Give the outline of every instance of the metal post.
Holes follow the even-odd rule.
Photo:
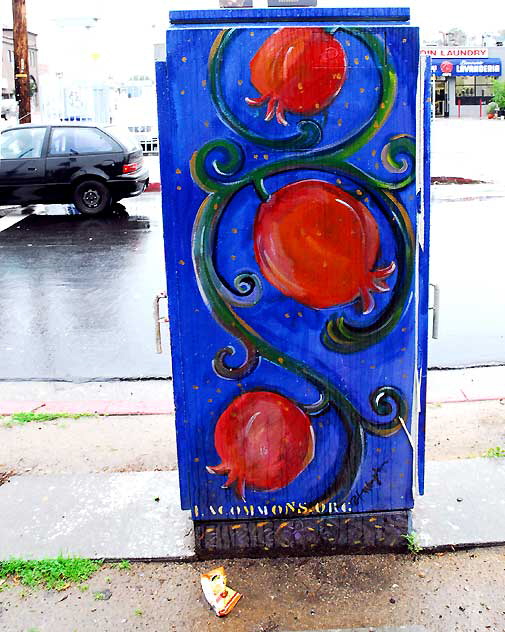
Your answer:
[[[13,24],[14,56],[15,89],[19,110],[18,119],[20,123],[31,123],[30,85],[30,78],[28,58],[28,38],[26,20],[26,11],[25,0],[12,0]]]

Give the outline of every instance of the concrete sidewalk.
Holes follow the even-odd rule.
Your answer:
[[[167,560],[189,560],[195,557],[192,524],[189,511],[180,510],[177,472],[125,472],[127,473],[71,474],[36,476],[26,475],[14,477],[0,488],[0,561],[15,557],[30,559],[74,555],[96,559]],[[502,491],[505,486],[505,459],[463,459],[444,462],[428,462],[426,469],[426,495],[418,498],[413,513],[413,527],[422,546],[430,550],[440,550],[505,543],[505,502]]]
[[[34,558],[53,557],[62,553],[93,558],[159,560],[193,559],[194,555],[192,524],[189,512],[180,510],[177,471],[125,471],[113,472],[90,472],[12,476],[0,489],[0,560],[12,557]],[[426,494],[418,499],[413,514],[413,526],[423,547],[436,550],[458,547],[505,543],[505,501],[502,496],[505,485],[505,459],[458,458],[450,461],[428,461],[426,467]],[[18,411],[89,412],[112,415],[138,415],[173,412],[172,388],[169,380],[152,381],[91,383],[82,384],[33,382],[0,383],[0,412],[5,415]],[[465,403],[505,399],[505,366],[428,372],[428,401],[438,403]]]
[[[168,380],[148,380],[75,383],[68,382],[0,382],[0,415],[8,415],[17,412],[30,412],[91,413],[102,415],[125,415],[170,414],[174,413],[172,381]],[[432,369],[428,373],[427,403],[471,402],[505,399],[505,366],[442,370]]]

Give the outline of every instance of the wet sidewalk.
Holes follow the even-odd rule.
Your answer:
[[[182,511],[179,504],[178,472],[145,472],[99,473],[14,476],[0,488],[0,561],[11,558],[40,559],[68,555],[97,559],[164,560],[189,560],[195,557],[192,524],[189,511]],[[426,465],[426,493],[418,498],[412,516],[412,526],[422,547],[434,551],[452,550],[456,548],[501,544],[505,543],[505,503],[502,492],[505,486],[505,463],[503,459],[480,459],[428,461]]]
[[[69,382],[0,382],[0,415],[9,415],[16,412],[79,413],[90,413],[100,415],[117,415],[174,414],[172,383],[170,379],[152,380],[73,383]],[[427,403],[435,403],[485,401],[505,399],[505,366],[441,370],[433,369],[428,371]]]
[[[94,450],[102,450],[103,457],[116,471],[75,471],[78,464],[44,469],[41,458],[34,458],[33,449],[24,451],[25,470],[0,488],[0,560],[15,556],[30,558],[52,557],[61,553],[108,559],[177,560],[194,558],[192,527],[189,512],[180,510],[177,471],[137,471],[135,463],[127,472],[115,456],[107,457],[107,450],[118,448],[120,444],[113,438],[120,429],[159,433],[159,437],[171,435],[163,449],[165,469],[176,467],[174,448],[172,391],[170,380],[74,384],[70,383],[0,383],[2,415],[19,411],[89,413],[114,416],[109,423],[80,420],[82,429],[98,425],[88,437],[89,446],[100,441]],[[440,447],[436,461],[428,461],[426,467],[426,494],[417,500],[412,523],[422,546],[434,550],[477,545],[505,543],[505,502],[502,491],[505,486],[505,459],[447,457]],[[439,419],[444,410],[456,403],[473,413],[476,403],[505,399],[505,366],[468,369],[428,371],[428,400],[434,404],[430,412],[439,427],[448,423],[455,424],[463,413],[462,409],[445,413],[446,418]],[[75,441],[82,435],[71,436],[56,427],[46,429],[48,440],[65,441],[70,454],[81,460],[86,452],[76,451]],[[139,457],[138,462],[144,470],[155,469],[153,460]],[[20,429],[24,433],[9,441],[22,441],[29,429]],[[152,413],[164,413],[162,418],[144,417]],[[38,463],[38,475],[31,471],[32,463]],[[147,443],[139,451],[147,454],[150,449]]]

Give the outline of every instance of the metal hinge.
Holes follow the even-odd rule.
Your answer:
[[[155,337],[156,353],[161,354],[163,351],[162,347],[161,330],[161,324],[169,322],[168,316],[160,317],[160,309],[159,304],[162,299],[167,299],[167,295],[166,292],[160,292],[155,296],[154,303],[154,310],[155,332]]]
[[[433,289],[433,305],[427,309],[432,311],[432,338],[438,339],[439,329],[439,320],[440,298],[440,287],[436,284],[431,283],[429,284]]]

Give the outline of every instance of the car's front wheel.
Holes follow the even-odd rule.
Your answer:
[[[86,180],[78,183],[74,190],[74,203],[77,209],[82,213],[90,215],[97,215],[109,208],[111,201],[111,195],[109,190],[105,184],[97,180]]]

